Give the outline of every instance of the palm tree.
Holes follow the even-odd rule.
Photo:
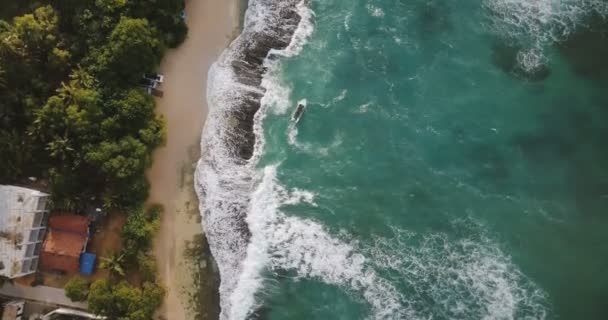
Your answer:
[[[55,91],[59,94],[58,95],[64,102],[66,106],[71,104],[74,98],[75,93],[78,89],[71,83],[66,84],[65,82],[61,82],[61,87]]]
[[[78,67],[72,71],[72,72],[69,76],[71,85],[77,88],[89,88],[93,87],[95,80],[87,71],[78,65]]]
[[[125,274],[123,267],[124,260],[125,256],[124,254],[109,253],[106,257],[102,257],[101,260],[100,267],[109,271],[110,276],[117,275],[124,276]]]
[[[70,145],[70,142],[68,138],[62,138],[56,137],[54,141],[49,142],[47,145],[46,150],[50,152],[50,156],[54,158],[59,159],[64,163],[68,155],[75,151]]]

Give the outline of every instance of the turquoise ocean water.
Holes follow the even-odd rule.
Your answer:
[[[252,242],[262,243],[257,278],[261,283],[254,287],[256,309],[248,317],[263,319],[608,319],[608,90],[608,60],[603,1],[511,0],[311,0],[299,31],[303,39],[295,53],[277,59],[264,79],[267,91],[258,120],[258,133],[263,140],[255,167],[254,191],[247,221],[252,231]],[[297,125],[291,118],[298,103],[306,105],[306,111]]]

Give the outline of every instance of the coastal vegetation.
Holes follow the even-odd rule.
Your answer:
[[[79,277],[72,278],[65,287],[66,295],[74,301],[86,301],[91,311],[112,319],[144,320],[152,318],[164,295],[164,289],[157,279],[156,261],[151,253],[152,239],[158,228],[162,207],[144,208],[149,186],[144,173],[151,164],[153,151],[164,143],[166,132],[164,120],[155,113],[155,100],[142,85],[142,75],[155,71],[166,49],[176,47],[185,39],[187,28],[182,17],[184,6],[183,0],[36,0],[16,1],[0,0],[0,184],[19,183],[33,177],[48,183],[55,209],[80,210],[93,206],[126,213],[127,217],[122,236],[122,250],[101,257],[99,267],[107,269],[110,276],[91,282]]]
[[[157,272],[156,260],[151,252],[152,242],[159,225],[162,206],[151,206],[148,210],[139,209],[130,213],[123,228],[122,237],[122,251],[113,253],[109,253],[102,257],[99,267],[108,271],[109,277],[96,280],[90,283],[79,277],[72,278],[64,287],[67,297],[74,301],[86,301],[90,311],[115,319],[141,320],[152,319],[155,310],[162,302],[165,290],[156,278]]]
[[[70,279],[64,288],[65,294],[70,300],[75,301],[84,301],[88,294],[89,284],[86,280],[79,276],[75,276]]]
[[[162,208],[158,206],[153,206],[147,210],[140,209],[130,213],[122,232],[122,251],[103,258],[102,268],[106,268],[110,273],[110,278],[97,280],[91,284],[86,300],[91,311],[116,319],[142,320],[151,319],[157,307],[161,304],[165,291],[156,278],[157,271],[155,258],[151,254],[152,241],[159,225]]]
[[[137,208],[147,197],[148,185],[143,172],[150,166],[152,151],[165,141],[165,129],[163,119],[154,113],[154,99],[140,87],[141,75],[155,70],[166,48],[177,46],[185,37],[187,30],[181,15],[184,2],[175,0],[162,1],[92,0],[60,0],[56,1],[24,1],[19,7],[7,1],[0,2],[0,11],[15,12],[23,9],[20,15],[0,21],[0,181],[7,183],[18,182],[31,175],[49,181],[56,207],[77,208],[90,203],[92,199],[107,208]]]

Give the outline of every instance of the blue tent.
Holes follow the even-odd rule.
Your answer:
[[[80,259],[80,271],[81,273],[86,275],[90,275],[93,273],[96,259],[96,255],[91,253],[86,253],[86,252],[81,254]]]

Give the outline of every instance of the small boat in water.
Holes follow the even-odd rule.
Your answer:
[[[295,111],[292,116],[292,121],[293,121],[297,124],[300,120],[306,108],[306,104],[304,103],[298,103],[298,105]]]

